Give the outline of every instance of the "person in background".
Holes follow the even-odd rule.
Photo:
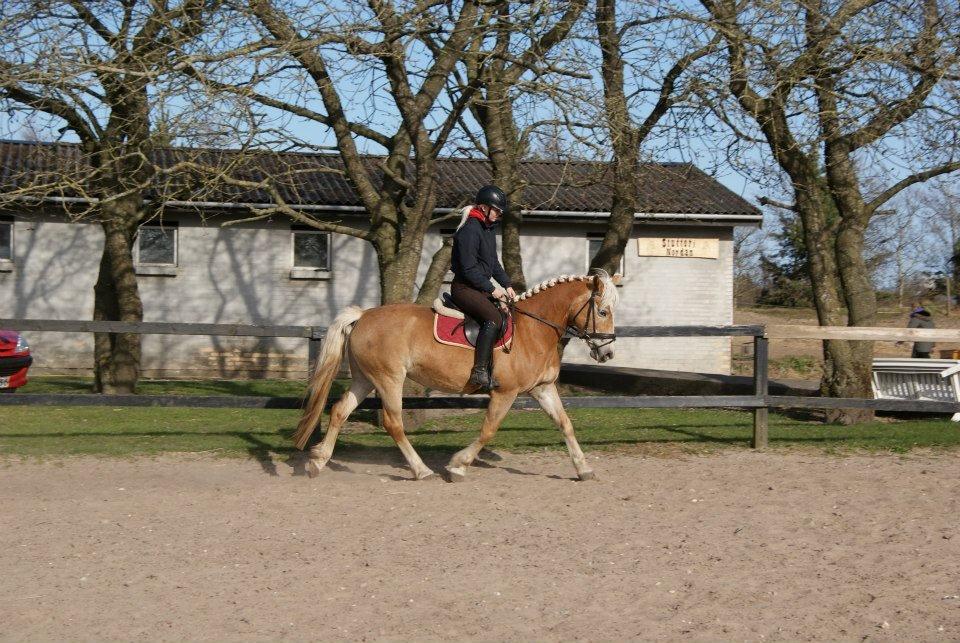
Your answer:
[[[916,302],[909,317],[907,328],[926,328],[931,329],[935,327],[932,317],[930,312],[918,302]],[[925,341],[914,342],[911,357],[916,358],[930,358],[934,343]]]

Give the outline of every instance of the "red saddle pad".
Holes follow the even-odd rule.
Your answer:
[[[475,348],[468,340],[465,333],[465,319],[444,316],[434,312],[434,338],[441,343],[471,349]],[[508,315],[505,335],[495,344],[495,349],[502,349],[511,345],[513,331],[513,317]]]

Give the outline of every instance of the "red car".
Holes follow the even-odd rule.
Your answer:
[[[28,344],[17,331],[0,330],[0,392],[7,392],[22,386],[27,383],[27,371],[32,362]]]

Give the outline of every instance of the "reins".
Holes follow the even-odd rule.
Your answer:
[[[509,309],[520,313],[552,328],[558,332],[558,339],[568,333],[586,342],[591,348],[596,349],[607,345],[615,341],[616,337],[615,333],[596,333],[596,295],[595,291],[573,316],[574,320],[588,305],[587,316],[583,329],[569,323],[565,328],[519,307],[513,299],[506,302]],[[593,332],[584,330],[592,324]],[[598,344],[598,340],[604,342]]]

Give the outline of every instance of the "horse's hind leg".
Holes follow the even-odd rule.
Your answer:
[[[332,406],[328,427],[323,439],[320,443],[309,449],[306,469],[309,477],[316,477],[331,458],[339,432],[343,424],[360,403],[374,389],[373,384],[355,367],[352,371],[353,377],[350,389],[342,395],[341,399]]]
[[[573,426],[564,408],[555,384],[551,383],[536,387],[530,391],[531,396],[535,398],[544,410],[562,431],[569,453],[578,475],[581,480],[587,480],[594,479],[595,475],[588,465],[574,433]]]
[[[494,391],[491,395],[486,414],[480,433],[476,440],[468,446],[455,454],[451,459],[446,468],[452,482],[463,481],[465,477],[467,469],[487,443],[492,439],[516,397],[515,393],[501,393]]]
[[[433,476],[434,472],[426,466],[405,435],[402,419],[402,383],[395,386],[390,386],[391,391],[378,388],[383,406],[383,424],[385,429],[395,441],[418,480]]]

